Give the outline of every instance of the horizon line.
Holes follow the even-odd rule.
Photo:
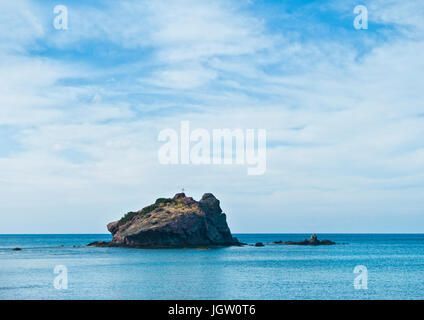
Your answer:
[[[232,235],[242,234],[251,235],[262,235],[277,234],[275,235],[282,234],[336,234],[334,235],[341,234],[351,235],[366,234],[374,234],[389,235],[393,234],[398,235],[420,235],[424,234],[424,232],[338,232],[340,233],[334,232],[289,232],[291,233],[283,232],[279,233],[275,232],[261,232],[257,233],[245,232],[236,232]],[[5,235],[112,235],[109,233],[0,233],[0,236]]]

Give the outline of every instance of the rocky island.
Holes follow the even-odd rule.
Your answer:
[[[316,235],[317,234],[312,234],[309,240],[307,239],[303,239],[305,240],[297,242],[295,241],[288,241],[284,243],[287,245],[309,245],[313,246],[322,245],[335,245],[336,243],[332,241],[328,240],[319,240]]]
[[[91,243],[87,246],[110,247],[156,248],[204,247],[215,246],[226,246],[241,245],[237,238],[233,238],[226,221],[226,215],[221,210],[219,200],[211,193],[204,194],[200,201],[195,201],[192,197],[188,197],[183,193],[178,193],[172,198],[158,198],[155,203],[135,212],[129,212],[119,220],[108,224],[107,228],[114,238],[109,242],[100,241]]]

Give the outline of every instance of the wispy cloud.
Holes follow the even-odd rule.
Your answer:
[[[81,232],[81,221],[88,221],[85,231],[102,232],[104,223],[117,218],[126,210],[136,209],[160,196],[168,196],[184,186],[198,198],[205,191],[215,192],[229,214],[230,224],[235,232],[358,231],[422,231],[424,167],[423,84],[424,63],[419,53],[424,51],[422,15],[424,5],[410,1],[374,1],[369,3],[369,30],[359,31],[352,27],[354,2],[350,1],[305,2],[295,5],[256,1],[183,1],[74,1],[69,4],[69,30],[60,32],[52,27],[53,9],[50,3],[33,1],[5,2],[0,3],[0,143],[0,211],[7,217],[0,232]],[[180,120],[190,120],[194,128],[265,128],[268,132],[268,171],[263,177],[250,177],[239,167],[159,166],[157,159],[157,133],[164,128],[178,128]],[[392,223],[380,228],[378,222],[387,218]],[[22,225],[22,217],[32,223]],[[48,224],[54,220],[54,231]]]

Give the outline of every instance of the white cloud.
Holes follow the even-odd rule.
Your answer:
[[[24,0],[20,1],[2,1],[0,4],[0,51],[17,52],[24,52],[26,46],[30,46],[34,45],[36,40],[39,39],[45,35],[45,33],[40,20],[36,15],[37,7],[33,5],[30,1]]]
[[[206,69],[200,66],[186,65],[184,67],[174,68],[174,67],[157,72],[148,82],[155,86],[164,87],[175,89],[193,89],[201,86],[206,84],[210,81],[216,79],[217,73],[211,70]]]
[[[36,213],[25,232],[79,232],[82,221],[90,221],[97,232],[103,232],[102,225],[128,210],[135,210],[161,196],[169,196],[184,186],[198,199],[203,192],[214,192],[221,200],[235,232],[355,231],[420,231],[424,164],[423,126],[424,92],[421,79],[424,64],[418,52],[423,52],[421,22],[414,17],[406,22],[406,13],[419,12],[420,6],[392,3],[393,8],[400,10],[398,16],[384,8],[371,16],[377,21],[413,27],[414,32],[379,44],[358,59],[358,52],[340,44],[337,39],[324,39],[320,47],[315,39],[290,42],[282,35],[267,30],[261,18],[242,10],[233,3],[221,1],[204,2],[188,1],[107,3],[104,10],[85,6],[70,5],[70,30],[62,33],[49,29],[51,16],[33,3],[24,2],[21,9],[8,4],[9,20],[1,20],[0,124],[18,127],[15,138],[22,149],[0,159],[0,193],[4,197],[0,210],[18,212],[16,216],[8,217],[0,232],[19,232],[22,218],[32,212]],[[157,133],[164,128],[178,128],[180,120],[190,120],[194,128],[264,128],[268,130],[269,147],[267,173],[260,177],[246,176],[246,167],[160,166],[157,161]],[[123,49],[140,50],[139,60],[110,66],[82,59],[83,65],[67,61],[60,54],[49,58],[41,58],[24,51],[41,40],[64,53],[87,42],[103,42]],[[371,215],[376,230],[367,229],[354,219]],[[45,223],[52,219],[66,222],[70,228],[61,227],[53,231]],[[383,229],[376,222],[384,220],[388,214],[394,222]],[[29,17],[25,27],[18,24],[23,15]],[[395,218],[396,212],[405,214],[409,219]],[[4,29],[16,26],[8,36]],[[60,219],[64,211],[67,217]]]

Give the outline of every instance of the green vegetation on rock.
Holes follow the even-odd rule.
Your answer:
[[[155,210],[167,205],[177,203],[177,201],[169,198],[158,198],[155,203],[146,207],[139,211],[135,212],[129,212],[123,217],[119,220],[118,225],[119,226],[123,225],[133,219],[133,218],[138,215],[147,217],[146,218],[150,217],[150,213]]]

